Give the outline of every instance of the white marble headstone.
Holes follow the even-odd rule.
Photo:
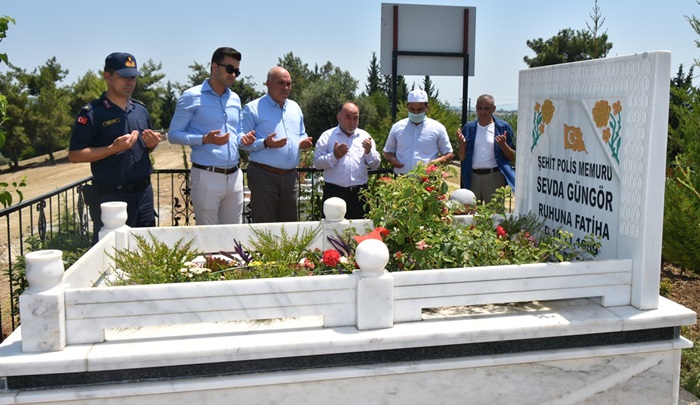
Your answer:
[[[516,177],[516,208],[519,213],[533,212],[544,219],[549,233],[559,229],[573,233],[574,241],[592,233],[601,238],[602,247],[598,259],[632,258],[634,262],[632,304],[642,309],[657,308],[663,218],[664,184],[670,78],[671,52],[659,51],[530,69],[520,71]]]

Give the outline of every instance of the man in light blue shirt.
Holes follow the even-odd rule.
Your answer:
[[[305,132],[303,114],[298,104],[288,99],[292,85],[291,76],[287,70],[279,66],[273,68],[268,72],[266,84],[268,91],[266,95],[247,104],[242,113],[242,132],[255,134],[255,141],[251,144],[240,147],[250,152],[250,162],[247,173],[248,184],[251,194],[252,223],[271,222],[297,222],[298,177],[296,168],[300,160],[300,151],[312,147],[312,140]]]
[[[240,74],[241,53],[232,48],[224,47],[216,50],[211,58],[210,76],[203,84],[186,90],[179,99],[170,125],[168,137],[170,143],[188,145],[193,149],[191,153],[192,169],[190,175],[190,187],[197,225],[230,224],[238,224],[242,222],[243,203],[243,177],[239,167],[239,146],[252,144],[255,137],[252,133],[244,134],[240,132],[240,120],[242,108],[239,96],[229,89]]]

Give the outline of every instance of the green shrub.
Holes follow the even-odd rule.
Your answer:
[[[693,177],[698,177],[690,168],[690,164],[684,161],[682,157],[676,159],[675,167],[670,170],[670,175],[666,182],[665,195],[664,228],[664,233],[662,241],[662,250],[664,259],[696,275],[700,275],[700,194],[697,189]]]
[[[680,384],[681,386],[695,396],[700,397],[700,340],[695,338],[693,347],[688,349],[683,349],[681,361]],[[691,336],[693,334],[689,326],[681,326],[681,334],[684,336]]]
[[[665,298],[669,298],[670,294],[671,294],[672,290],[673,283],[667,278],[662,278],[660,281],[660,290],[659,294]]]
[[[117,279],[112,283],[118,285],[139,284],[155,284],[194,281],[204,281],[211,278],[209,273],[196,274],[188,271],[185,264],[191,261],[201,253],[191,247],[193,240],[186,242],[181,238],[171,247],[164,242],[158,241],[149,231],[150,244],[146,237],[134,235],[137,243],[137,250],[124,249],[116,251],[113,255],[108,255],[115,261]]]
[[[447,178],[456,175],[454,168],[448,166],[444,170],[435,165],[419,165],[406,176],[384,177],[375,182],[365,192],[370,209],[368,216],[374,224],[387,229],[389,233],[383,239],[391,253],[388,271],[517,264],[537,262],[582,260],[595,256],[600,244],[590,234],[581,242],[573,242],[571,234],[562,232],[552,237],[541,232],[542,225],[533,214],[506,218],[505,201],[513,195],[509,188],[500,189],[489,204],[477,206],[471,225],[466,226],[454,223],[454,207],[447,203],[446,195],[448,191]],[[501,218],[500,224],[494,223],[495,218]]]

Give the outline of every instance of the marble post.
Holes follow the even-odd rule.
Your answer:
[[[127,203],[119,201],[104,202],[100,205],[101,209],[101,218],[103,225],[99,232],[99,239],[101,239],[107,234],[115,230],[115,241],[114,245],[115,249],[123,249],[128,248],[128,236],[125,230],[130,228],[126,225],[127,217],[128,219],[127,207]],[[110,270],[107,274],[111,274]]]
[[[387,247],[382,241],[375,239],[367,239],[358,244],[355,255],[355,259],[360,269],[353,273],[357,276],[356,297],[356,329],[363,330],[389,328],[393,327],[393,291],[394,285],[392,275],[384,269],[389,260],[389,252]]]
[[[59,351],[64,349],[66,345],[65,310],[64,292],[61,283],[64,272],[61,250],[42,250],[29,253],[25,255],[26,263],[26,276],[29,286],[19,297],[22,326],[22,352],[40,352]]]

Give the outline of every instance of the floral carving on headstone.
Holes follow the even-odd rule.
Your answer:
[[[550,99],[546,99],[541,106],[539,102],[535,103],[533,118],[533,125],[532,136],[533,142],[531,149],[533,151],[538,142],[540,137],[544,134],[546,127],[551,121],[555,111],[555,107],[553,103]]]
[[[598,100],[592,110],[592,114],[596,127],[602,130],[601,133],[602,140],[609,146],[613,158],[619,165],[619,153],[622,139],[620,133],[622,126],[621,113],[623,108],[620,100],[618,100],[611,106],[607,100]]]

